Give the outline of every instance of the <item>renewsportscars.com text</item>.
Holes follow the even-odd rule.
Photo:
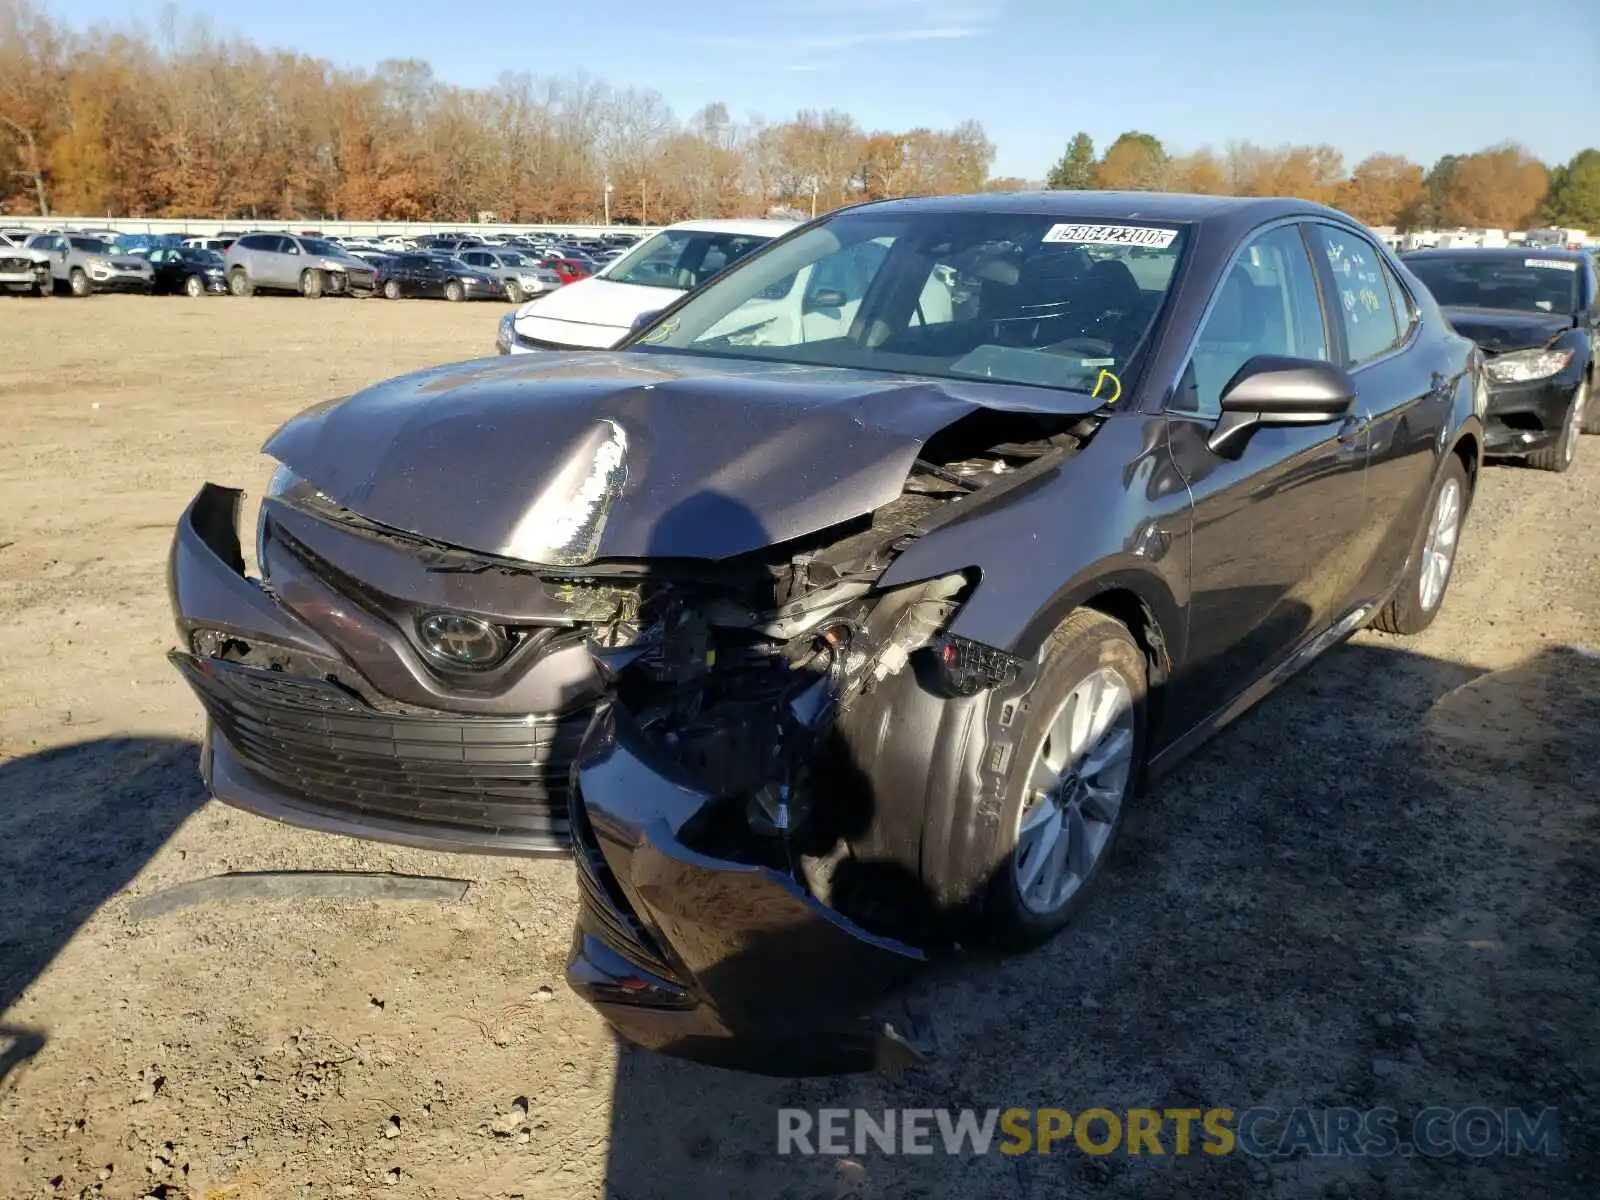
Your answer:
[[[1075,1113],[1061,1108],[865,1110],[861,1109],[778,1109],[778,1153],[857,1156],[872,1153],[919,1155],[1047,1154],[1060,1153],[1151,1155],[1347,1156],[1351,1157],[1537,1155],[1558,1158],[1562,1153],[1555,1108],[1533,1113],[1517,1108],[1426,1108],[1407,1121],[1394,1109],[1313,1108],[1140,1108],[1115,1111],[1095,1106]]]

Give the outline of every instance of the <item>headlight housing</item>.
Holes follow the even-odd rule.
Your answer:
[[[84,260],[87,267],[98,270],[110,270],[110,263],[107,259],[97,256],[90,256]]]
[[[516,315],[515,311],[504,315],[499,321],[496,342],[497,350],[503,354],[509,354],[515,340],[515,331],[514,326]]]
[[[1571,348],[1562,350],[1543,348],[1508,353],[1488,360],[1484,370],[1490,381],[1498,383],[1519,383],[1544,379],[1559,373],[1571,362],[1574,352]]]

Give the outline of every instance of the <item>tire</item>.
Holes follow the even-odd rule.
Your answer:
[[[183,289],[185,294],[192,298],[202,297],[205,293],[205,285],[203,279],[197,275],[189,275],[184,282]]]
[[[1595,404],[1590,402],[1592,398],[1591,380],[1585,380],[1582,393],[1584,404],[1583,416],[1580,426],[1580,433],[1588,435],[1600,435],[1600,404]]]
[[[1081,908],[1114,848],[1141,773],[1145,746],[1147,680],[1144,654],[1126,627],[1101,613],[1086,608],[1073,613],[1051,636],[1044,649],[1038,677],[1026,700],[1025,721],[1004,796],[993,870],[974,931],[977,938],[1001,949],[1022,949],[1042,943],[1060,931]],[[1078,771],[1096,755],[1083,753],[1076,762],[1054,742],[1073,729],[1072,715],[1106,694],[1106,686],[1114,687],[1106,730],[1100,739],[1089,737],[1087,748],[1103,757],[1116,745],[1115,768],[1080,778]],[[1025,898],[1029,872],[1049,859],[1041,850],[1053,820],[1057,830],[1055,842],[1069,858],[1078,844],[1089,849],[1091,856],[1066,878],[1059,896]],[[1065,787],[1082,800],[1076,806],[1039,798],[1040,773],[1054,773],[1054,764],[1067,767]],[[1088,799],[1089,780],[1096,780],[1117,799]],[[1030,839],[1023,831],[1026,818],[1037,831]],[[1056,816],[1036,819],[1053,808]]]
[[[1397,590],[1373,621],[1373,627],[1388,634],[1417,635],[1429,627],[1442,607],[1458,553],[1460,535],[1471,501],[1471,489],[1464,464],[1453,453],[1435,488]],[[1446,546],[1438,544],[1443,531],[1434,529],[1443,505],[1448,505],[1452,492],[1455,498],[1454,530]],[[1439,561],[1434,556],[1442,549],[1448,554],[1436,591],[1424,590],[1424,572]]]
[[[53,276],[47,272],[42,278],[36,274],[34,283],[30,286],[30,295],[40,298],[51,297],[55,294],[55,284]]]
[[[244,298],[252,296],[254,292],[253,284],[244,268],[236,267],[229,276],[229,288],[232,295],[236,297]]]
[[[402,290],[400,285],[397,280],[391,279],[385,281],[382,288],[382,294],[386,299],[393,300],[398,300],[402,298]]]
[[[325,289],[325,284],[323,273],[318,270],[305,270],[300,279],[300,293],[303,297],[315,299],[323,296]]]
[[[69,275],[68,285],[71,295],[78,298],[88,297],[93,294],[93,285],[85,272],[80,268],[72,268]]]
[[[463,287],[459,281],[455,280],[451,280],[446,285],[444,293],[446,300],[453,302],[459,302],[465,299],[465,292]]]
[[[1581,427],[1584,423],[1588,386],[1585,380],[1576,389],[1563,420],[1560,436],[1552,446],[1525,455],[1524,462],[1535,469],[1556,473],[1564,473],[1569,470],[1575,461]]]
[[[506,281],[505,292],[507,301],[514,305],[519,305],[523,302],[524,296],[523,290],[517,281]]]

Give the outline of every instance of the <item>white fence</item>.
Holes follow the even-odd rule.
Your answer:
[[[50,217],[0,217],[0,227],[28,228],[38,230],[87,229],[144,234],[178,234],[213,237],[221,233],[268,232],[304,233],[312,230],[323,235],[364,237],[387,236],[415,236],[433,233],[466,233],[504,237],[518,233],[548,232],[567,237],[593,237],[607,232],[654,233],[660,226],[542,224],[435,222],[371,222],[349,221],[223,219]]]

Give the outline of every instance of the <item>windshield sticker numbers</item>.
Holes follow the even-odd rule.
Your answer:
[[[1112,245],[1165,249],[1171,246],[1177,235],[1177,230],[1173,229],[1117,225],[1058,224],[1046,232],[1041,241],[1047,243],[1060,243]]]
[[[1546,259],[1538,258],[1529,258],[1524,260],[1523,267],[1560,270],[1571,272],[1576,272],[1578,268],[1578,263],[1571,261]]]

